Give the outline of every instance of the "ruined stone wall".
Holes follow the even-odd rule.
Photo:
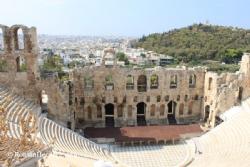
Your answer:
[[[55,78],[51,79],[41,80],[38,80],[36,86],[38,95],[39,94],[40,94],[42,90],[46,90],[45,91],[48,96],[49,100],[48,105],[49,113],[48,117],[51,119],[64,126],[66,126],[68,121],[71,121],[71,116],[69,108],[68,97],[69,93],[68,91],[68,87],[67,83],[60,82]]]
[[[204,119],[209,127],[214,127],[216,123],[216,118],[223,112],[250,96],[250,54],[245,53],[242,58],[240,71],[233,73],[227,73],[219,74],[212,72],[208,72],[203,68],[199,67],[193,68],[163,68],[159,67],[152,69],[138,69],[124,68],[116,66],[106,68],[104,64],[98,67],[86,67],[82,69],[75,70],[70,74],[71,84],[59,82],[57,78],[49,79],[41,79],[39,71],[37,69],[37,60],[38,52],[36,28],[32,27],[31,28],[21,25],[15,25],[11,27],[0,25],[3,33],[4,47],[0,52],[0,60],[4,60],[8,63],[5,71],[0,72],[0,84],[6,85],[15,92],[34,101],[39,104],[41,90],[45,90],[49,97],[49,116],[62,125],[74,127],[75,123],[78,128],[87,126],[106,127],[106,118],[111,116],[114,120],[114,126],[131,126],[138,125],[138,109],[139,104],[145,104],[145,114],[143,114],[147,125],[156,124],[170,124],[169,119],[171,115],[175,118],[177,123],[184,123],[196,121]],[[24,58],[27,65],[27,71],[19,71],[18,61]],[[20,28],[23,33],[23,39],[24,47],[20,48],[18,41],[19,36],[17,32]],[[139,91],[142,87],[141,83],[137,82],[146,78],[146,84],[145,91]],[[110,114],[106,114],[107,106],[112,106],[114,113]],[[195,76],[195,84],[190,86],[190,76]],[[151,84],[153,75],[157,76],[157,84]],[[133,84],[127,84],[128,76],[132,77]],[[176,83],[172,84],[173,76],[176,76]],[[91,81],[86,84],[86,78]],[[110,86],[110,77],[112,81]]]
[[[35,91],[35,84],[37,77],[39,77],[37,69],[37,65],[36,61],[37,61],[38,52],[36,28],[33,27],[29,28],[25,26],[21,25],[14,25],[10,27],[5,26],[0,24],[0,28],[2,29],[3,35],[4,47],[0,54],[0,59],[7,62],[7,66],[4,72],[0,72],[0,82],[9,86],[17,89],[14,90],[30,98],[34,98]],[[19,62],[21,58],[25,60],[27,68],[25,72],[23,71],[19,71]],[[23,33],[23,39],[19,39],[21,35],[18,35],[19,28]],[[22,40],[23,48],[20,47],[19,40]]]
[[[15,92],[39,104],[40,104],[40,99],[41,91],[44,90],[46,91],[49,97],[49,102],[48,106],[49,110],[49,116],[60,124],[64,125],[72,119],[69,117],[68,96],[68,89],[67,85],[61,83],[56,79],[47,79],[45,80],[40,78],[40,74],[37,65],[38,49],[36,28],[33,27],[29,28],[23,25],[15,25],[8,27],[0,24],[0,29],[2,29],[3,34],[4,48],[0,52],[0,60],[7,62],[7,68],[3,71],[0,72],[0,84],[5,85]],[[20,71],[19,63],[20,59],[24,59],[27,67],[26,71]],[[18,30],[22,30],[23,39],[18,33]],[[19,42],[20,40],[23,44],[22,48]]]
[[[145,117],[148,125],[151,124],[168,124],[168,104],[171,100],[176,103],[175,113],[175,117],[178,123],[190,122],[195,120],[196,121],[200,119],[201,110],[203,110],[204,81],[205,77],[205,68],[193,68],[189,69],[185,68],[178,68],[168,69],[159,67],[152,69],[133,69],[116,67],[110,68],[106,68],[104,65],[99,67],[86,67],[81,70],[75,71],[72,75],[74,86],[74,105],[77,119],[84,124],[89,124],[92,126],[105,126],[105,104],[114,104],[114,112],[115,126],[137,125],[136,118],[137,120],[137,104],[143,101],[146,105],[146,110]],[[138,78],[142,75],[146,76],[147,80],[147,90],[144,92],[139,92],[137,86]],[[105,90],[105,77],[112,76],[114,86],[114,90]],[[158,76],[158,88],[153,89],[150,85],[150,77],[155,74]],[[128,74],[132,76],[134,81],[134,88],[130,90],[126,88],[127,78]],[[91,89],[86,89],[84,78],[92,78],[94,87]],[[177,88],[170,88],[171,76],[175,75],[177,76]],[[190,75],[195,75],[196,79],[194,87],[189,87],[189,79]],[[101,117],[98,117],[97,105],[101,107]],[[184,106],[183,113],[180,114],[180,107],[181,103]],[[122,114],[119,114],[118,108],[122,107]],[[89,115],[88,110],[91,110],[91,116]],[[153,115],[152,110],[156,110]],[[187,106],[192,105],[192,108]],[[131,112],[132,107],[132,113],[128,113]]]
[[[250,96],[250,81],[249,77],[250,71],[250,55],[246,54],[244,54],[242,58],[240,71],[239,71],[235,73],[223,73],[219,75],[219,74],[212,72],[207,72],[205,76],[204,91],[205,98],[204,101],[204,106],[203,117],[205,117],[205,110],[206,106],[209,107],[209,114],[207,122],[208,126],[213,127],[216,125],[216,117],[217,117],[224,112],[232,107],[241,103],[241,101],[245,99]],[[209,80],[212,80],[210,84],[209,82]],[[209,90],[209,85],[210,85],[210,89]]]

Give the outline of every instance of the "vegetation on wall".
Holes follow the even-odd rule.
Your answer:
[[[7,64],[6,60],[0,60],[0,72],[6,72],[7,70]]]

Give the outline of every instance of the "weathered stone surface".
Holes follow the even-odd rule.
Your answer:
[[[118,67],[114,60],[114,66],[105,67],[105,63],[98,67],[86,67],[82,69],[74,70],[70,75],[71,83],[60,83],[57,78],[47,79],[41,79],[37,66],[38,47],[37,42],[36,28],[32,27],[31,28],[21,25],[15,25],[11,27],[0,25],[0,27],[3,31],[4,43],[4,50],[0,52],[0,60],[7,60],[8,68],[5,72],[0,72],[0,83],[7,85],[16,92],[39,103],[41,90],[45,90],[49,97],[49,101],[48,105],[50,117],[63,125],[79,128],[88,126],[103,127],[111,120],[115,126],[132,126],[140,124],[139,120],[146,125],[155,124],[168,124],[172,122],[167,119],[173,116],[177,123],[186,123],[199,121],[204,119],[209,127],[215,126],[217,116],[234,105],[238,104],[250,95],[250,54],[245,54],[242,58],[240,71],[233,73],[227,73],[219,74],[212,72],[207,72],[205,68],[201,67],[189,68],[184,67],[174,68],[163,68],[159,67],[152,69],[134,69]],[[17,30],[22,29],[24,37],[24,48],[19,50]],[[24,58],[27,65],[27,72],[19,72],[19,67],[18,62],[19,58]],[[145,113],[140,115],[137,111],[139,104],[145,105]],[[105,50],[105,53],[110,51]]]

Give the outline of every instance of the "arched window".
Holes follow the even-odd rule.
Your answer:
[[[157,99],[157,102],[160,102],[161,100],[161,96],[159,94],[156,99]]]
[[[97,105],[97,118],[102,118],[102,109],[101,105]]]
[[[170,80],[170,88],[177,88],[177,75],[171,75]]]
[[[210,77],[209,76],[208,86],[208,90],[211,90],[212,84],[212,80],[214,80]]]
[[[188,100],[188,95],[185,95],[184,101],[187,102]]]
[[[92,110],[90,106],[88,106],[87,109],[87,117],[90,121],[92,118]]]
[[[16,59],[16,66],[17,72],[23,72],[27,71],[27,66],[25,58],[22,56],[18,56]]]
[[[3,51],[4,49],[4,36],[2,28],[0,28],[0,51]]]
[[[134,89],[134,79],[132,75],[128,75],[127,78],[126,84],[126,88],[127,90],[131,90]]]
[[[243,92],[243,87],[239,87],[238,96],[238,101],[241,101],[242,100]]]
[[[114,99],[114,103],[117,103],[118,101],[118,99],[115,95]]]
[[[189,76],[189,88],[195,88],[196,84],[196,76],[197,75],[193,74]]]
[[[147,79],[145,75],[140,75],[138,78],[137,82],[137,86],[138,92],[146,92],[147,88]]]
[[[194,96],[194,100],[199,100],[199,96],[197,94]]]
[[[81,97],[80,100],[80,105],[82,105],[83,106],[85,102],[85,101],[84,97]]]
[[[128,113],[128,117],[131,118],[132,118],[132,105],[129,105],[127,109]]]
[[[152,104],[150,110],[150,116],[155,116],[156,108],[155,104]]]
[[[211,106],[207,105],[205,107],[204,122],[207,122],[208,119],[210,114],[210,107]]]
[[[106,75],[105,82],[106,82],[105,86],[106,90],[113,90],[114,88],[114,84],[112,75],[108,75],[107,77]]]
[[[150,96],[147,96],[146,101],[149,102],[150,102]]]
[[[14,34],[14,38],[15,50],[23,50],[24,48],[24,43],[25,45],[24,38],[24,34],[22,29],[21,28],[17,28],[16,30],[15,28]]]
[[[84,78],[84,89],[87,90],[92,90],[94,86],[94,82],[92,77],[86,76]]]
[[[123,117],[123,105],[121,104],[119,104],[117,108],[117,113],[118,117]]]
[[[179,115],[183,115],[184,111],[184,104],[182,102],[179,107]]]
[[[126,103],[127,99],[125,95],[123,98],[123,103]]]
[[[165,97],[165,101],[169,101],[169,95],[166,95]]]
[[[180,95],[177,95],[177,101],[180,101]]]
[[[163,104],[161,104],[160,109],[160,116],[164,116],[165,110],[165,105]]]
[[[193,102],[190,102],[188,106],[188,114],[191,115],[193,111],[192,112],[193,108]]]
[[[150,88],[153,89],[157,89],[158,87],[158,76],[155,74],[153,74],[150,78]]]

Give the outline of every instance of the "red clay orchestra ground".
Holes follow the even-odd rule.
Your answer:
[[[117,142],[132,141],[156,141],[165,140],[180,139],[182,135],[189,134],[201,133],[202,131],[199,124],[193,124],[189,125],[178,125],[156,126],[143,126],[133,127],[111,128],[94,128],[90,127],[85,129],[85,137],[92,138],[115,138],[116,143]]]

